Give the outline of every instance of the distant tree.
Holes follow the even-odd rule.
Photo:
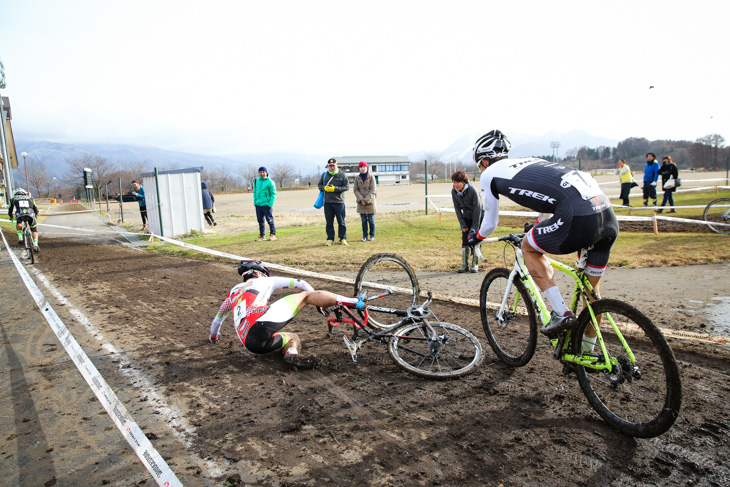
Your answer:
[[[29,186],[30,193],[37,197],[48,197],[50,194],[52,183],[52,178],[48,173],[46,168],[44,162],[28,158],[26,162],[27,166]]]
[[[270,169],[271,172],[270,175],[276,182],[278,187],[284,187],[284,183],[288,181],[292,181],[298,173],[297,168],[290,162],[277,162],[272,165]]]
[[[616,156],[627,160],[640,157],[643,158],[648,151],[649,153],[649,141],[644,138],[636,138],[632,137],[618,143],[616,150]]]
[[[110,175],[115,172],[115,164],[98,155],[88,153],[84,153],[83,155],[70,158],[67,162],[68,166],[67,172],[63,179],[67,184],[75,188],[80,192],[83,192],[83,175],[85,167],[91,169],[92,178],[92,182],[97,195],[101,193],[105,183],[110,180]]]
[[[226,167],[222,166],[216,166],[218,167],[205,168],[201,176],[201,180],[208,182],[208,185],[211,190],[222,191],[227,191],[234,178],[232,176]]]
[[[253,187],[253,183],[258,176],[258,166],[251,164],[247,164],[239,168],[239,173],[243,181],[244,188],[248,189]]]
[[[428,175],[430,180],[438,179],[440,175],[444,175],[444,165],[442,161],[438,152],[430,152],[426,154],[426,160],[428,163]]]

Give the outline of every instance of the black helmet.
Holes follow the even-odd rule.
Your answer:
[[[257,278],[266,276],[267,277],[270,275],[269,270],[265,267],[261,261],[253,260],[246,261],[241,261],[238,268],[238,274],[242,277],[244,282],[249,279],[253,278]]]
[[[473,158],[475,163],[479,165],[481,158],[486,158],[490,160],[501,157],[506,157],[511,147],[511,143],[501,131],[497,130],[493,130],[476,140],[473,150]]]

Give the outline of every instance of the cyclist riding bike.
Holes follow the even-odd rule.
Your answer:
[[[494,130],[478,138],[473,149],[473,157],[481,172],[480,183],[484,201],[484,218],[479,230],[469,232],[468,241],[473,246],[490,235],[497,227],[499,216],[499,196],[503,195],[520,205],[541,213],[539,222],[527,232],[521,247],[527,269],[553,308],[550,322],[541,328],[541,332],[551,337],[566,329],[573,329],[578,323],[574,313],[569,310],[554,279],[554,270],[544,254],[566,254],[587,249],[585,270],[588,280],[598,295],[600,279],[606,269],[611,248],[619,233],[618,224],[610,202],[591,176],[565,165],[536,158],[508,159],[511,143],[501,131]],[[583,339],[595,344],[595,331],[591,327]]]
[[[39,252],[38,241],[38,234],[36,229],[37,223],[36,218],[38,211],[33,199],[27,191],[19,187],[15,192],[9,206],[8,217],[12,220],[17,221],[16,228],[18,234],[19,244],[24,245],[22,221],[26,221],[32,231],[33,245],[33,251]]]
[[[322,308],[343,304],[352,305],[359,309],[365,308],[362,298],[348,298],[325,291],[317,291],[304,280],[281,277],[270,277],[270,271],[259,261],[241,261],[237,271],[244,281],[233,287],[222,304],[210,327],[209,341],[216,344],[220,339],[219,331],[224,320],[233,310],[235,331],[243,345],[251,352],[259,354],[281,351],[287,364],[303,368],[311,367],[314,363],[312,357],[301,357],[301,341],[297,334],[279,331],[285,326],[307,305],[312,305]],[[288,295],[269,305],[269,298],[275,290],[297,288],[303,292]]]

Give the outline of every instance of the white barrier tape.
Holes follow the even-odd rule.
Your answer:
[[[159,486],[183,486],[181,483],[119,400],[114,392],[93,364],[32,279],[10,247],[3,233],[0,232],[5,246],[17,270],[41,312],[74,363],[112,420],[153,477]]]

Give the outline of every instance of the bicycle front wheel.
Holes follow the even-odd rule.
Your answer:
[[[537,319],[534,305],[524,285],[517,276],[509,283],[510,270],[504,268],[495,268],[485,275],[480,292],[480,307],[482,324],[489,343],[496,355],[506,364],[516,367],[525,365],[529,362],[535,352],[537,341]],[[504,310],[499,317],[499,311],[509,286],[509,292],[506,298]]]
[[[679,413],[682,397],[679,371],[672,351],[659,329],[642,313],[631,305],[616,300],[604,299],[593,302],[591,306],[596,316],[602,315],[600,329],[609,356],[617,362],[610,372],[576,365],[576,372],[579,383],[590,404],[602,418],[628,436],[648,438],[658,436],[667,431],[674,423]],[[592,322],[589,310],[585,309],[579,317],[579,326],[571,344],[574,353],[581,354],[583,333]],[[617,326],[627,345],[623,344],[614,330],[611,321]],[[602,357],[600,346],[597,342],[594,352],[588,355]],[[630,353],[635,357],[633,362]]]
[[[393,313],[394,310],[406,310],[411,306],[415,305],[419,291],[418,282],[415,273],[409,264],[401,257],[395,254],[381,253],[372,256],[363,264],[358,273],[355,282],[355,296],[363,292],[369,295],[381,292],[389,287],[394,293],[377,300],[377,305],[368,305],[369,320],[368,324],[376,328],[384,329],[396,324],[404,315],[399,316]]]
[[[730,224],[730,198],[720,198],[709,203],[704,211],[703,217],[705,221],[723,224]],[[708,224],[708,226],[714,233],[730,233],[730,226]]]
[[[471,372],[480,364],[483,357],[482,347],[478,339],[468,331],[458,326],[440,322],[430,324],[435,331],[435,337],[432,336],[431,331],[425,323],[416,323],[404,326],[395,331],[389,345],[389,353],[398,365],[405,370],[420,377],[439,380],[459,377]]]

